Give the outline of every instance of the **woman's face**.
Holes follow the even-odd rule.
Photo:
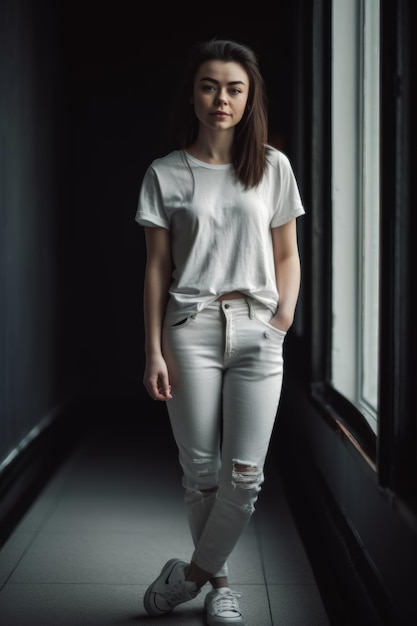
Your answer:
[[[199,68],[194,80],[192,104],[194,104],[195,113],[200,123],[213,130],[225,130],[235,127],[241,120],[245,112],[249,93],[249,77],[246,71],[239,63],[210,60],[203,63]]]

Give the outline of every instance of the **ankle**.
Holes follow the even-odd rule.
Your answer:
[[[200,568],[195,564],[192,561],[185,572],[185,580],[189,582],[194,582],[199,590],[210,580],[212,574],[205,571]]]

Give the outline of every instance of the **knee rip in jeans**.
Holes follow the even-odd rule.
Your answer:
[[[237,460],[233,460],[233,467],[232,474],[233,486],[244,490],[259,489],[260,472],[257,466],[242,462]]]

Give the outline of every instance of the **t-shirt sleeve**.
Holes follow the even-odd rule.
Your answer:
[[[275,209],[271,222],[271,227],[278,227],[288,222],[292,219],[300,216],[305,213],[297,182],[289,160],[286,156],[281,153],[278,166],[279,172],[279,191]]]
[[[137,209],[135,217],[136,222],[143,226],[158,227],[163,227],[168,229],[170,225],[167,217],[162,198],[161,190],[157,175],[151,164],[146,171],[140,189]]]

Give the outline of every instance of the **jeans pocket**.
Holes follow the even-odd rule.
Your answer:
[[[173,324],[167,326],[168,330],[178,330],[186,327],[189,326],[192,316],[187,316],[189,317],[184,318]]]
[[[257,311],[256,316],[257,321],[261,323],[262,325],[266,327],[274,333],[276,333],[278,337],[283,341],[286,336],[287,332],[278,328],[272,324],[271,324],[270,320],[272,319],[272,313],[268,310],[263,311]]]

